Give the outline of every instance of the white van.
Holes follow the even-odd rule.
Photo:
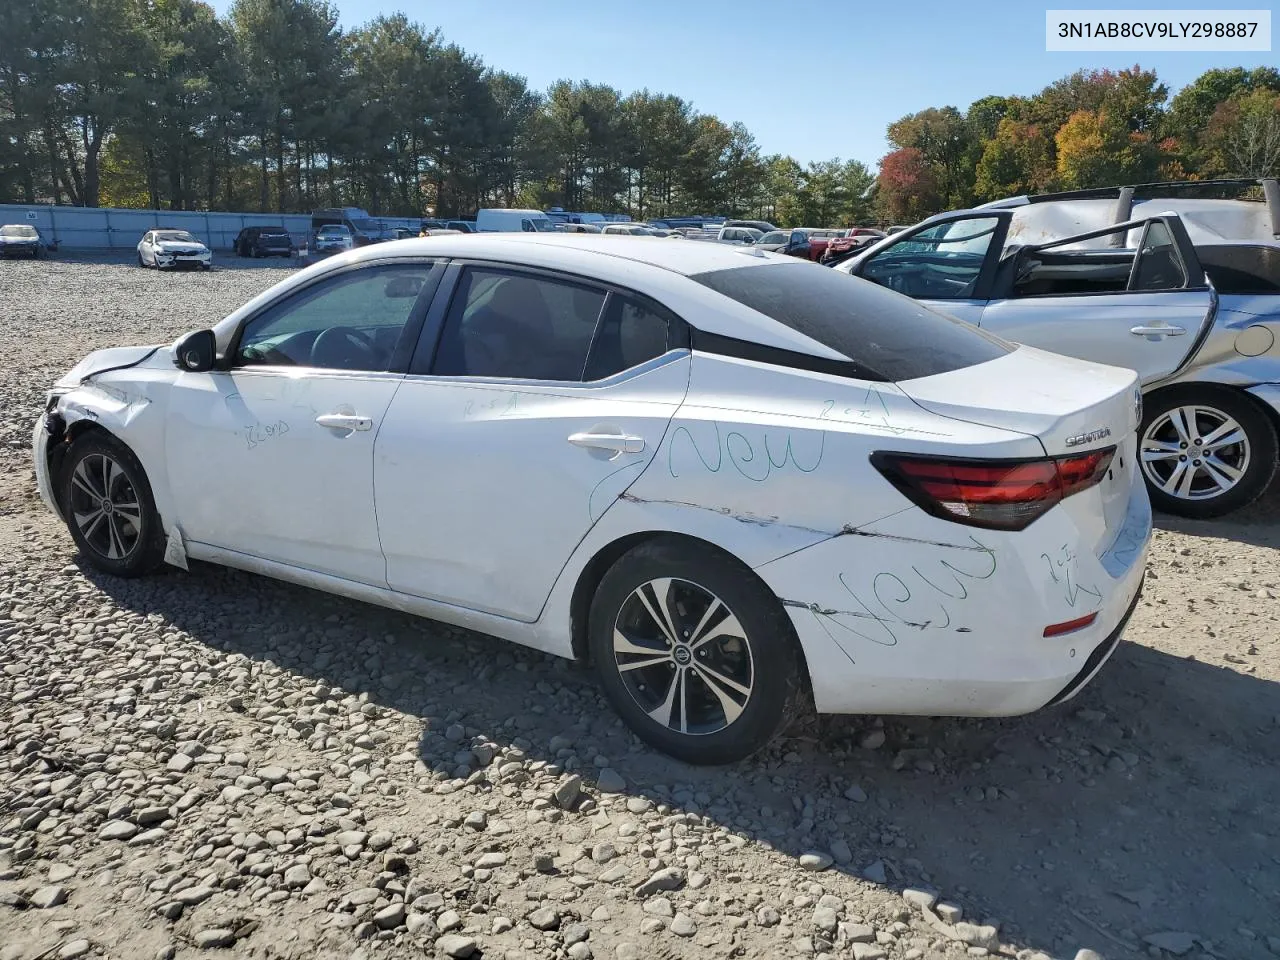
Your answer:
[[[504,209],[493,208],[478,210],[476,218],[476,232],[554,232],[554,224],[542,211],[531,209]]]

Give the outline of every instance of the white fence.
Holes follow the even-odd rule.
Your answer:
[[[67,206],[0,204],[0,225],[17,223],[37,226],[47,241],[57,241],[61,249],[132,250],[147,230],[166,227],[187,230],[215,250],[229,251],[237,234],[246,226],[284,226],[299,248],[308,246],[311,218],[309,214],[285,214],[147,210],[112,208],[88,208]],[[390,226],[404,226],[416,231],[420,220],[416,218],[377,218],[373,218]]]

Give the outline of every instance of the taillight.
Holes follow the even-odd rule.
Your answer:
[[[1025,528],[1063,499],[1095,485],[1106,475],[1116,449],[1112,447],[1066,457],[1017,460],[990,460],[935,457],[879,452],[872,455],[872,464],[909,499],[933,515],[965,524],[995,529],[1018,530]]]

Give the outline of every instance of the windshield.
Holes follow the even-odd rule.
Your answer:
[[[548,218],[542,217],[540,218],[531,218],[530,220],[536,232],[555,232],[555,224]]]
[[[811,263],[762,261],[760,266],[729,268],[693,275],[689,278],[753,309],[851,359],[866,379],[901,381],[938,374],[992,360],[1009,352],[1013,347],[968,324],[933,311],[904,296],[833,270],[815,269]]]
[[[7,225],[0,228],[0,236],[15,238],[34,239],[38,237],[37,231],[32,227],[24,225]]]
[[[376,233],[380,232],[381,228],[379,223],[371,219],[357,219],[351,221],[352,226],[358,231],[362,233]]]
[[[344,237],[349,236],[349,230],[344,226],[336,226],[332,225],[323,227],[319,232],[317,236],[335,237]]]
[[[157,242],[200,243],[193,235],[186,231],[168,230],[170,231],[158,231],[155,236]]]
[[[287,237],[288,235],[286,231],[280,228],[264,228],[259,231],[259,235],[264,238],[278,238]]]
[[[787,240],[787,234],[780,232],[770,232],[762,237],[758,242],[762,244],[784,244]]]

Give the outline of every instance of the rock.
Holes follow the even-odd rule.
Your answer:
[[[802,854],[799,858],[799,864],[802,869],[809,871],[816,872],[825,870],[831,866],[833,862],[833,857],[828,854],[817,851],[810,851]]]
[[[635,944],[631,942],[623,942],[618,944],[615,950],[615,960],[641,960],[642,954],[640,948]]]
[[[476,810],[467,815],[463,822],[464,826],[470,829],[478,832],[482,831],[486,828],[488,820],[486,811]]]
[[[369,836],[365,831],[349,830],[337,833],[334,837],[334,841],[340,846],[344,848],[351,847],[363,847]]]
[[[288,772],[285,768],[278,766],[272,765],[259,768],[256,775],[263,781],[271,785],[283,782],[288,779]]]
[[[681,869],[669,867],[657,870],[645,881],[636,888],[636,893],[641,899],[662,891],[672,891],[680,889],[685,884],[685,874]]]
[[[299,864],[290,867],[285,870],[283,877],[284,886],[289,889],[298,889],[306,887],[311,881],[312,878],[309,869],[306,865]]]
[[[1149,944],[1176,956],[1180,956],[1190,952],[1195,947],[1196,937],[1190,933],[1178,931],[1167,931],[1146,936],[1142,939]]]
[[[1075,955],[1074,960],[1106,960],[1103,956],[1091,949],[1085,948],[1081,948]]]
[[[446,934],[438,939],[435,944],[437,951],[447,957],[463,960],[473,955],[478,947],[475,938],[456,934]]]
[[[364,888],[359,888],[346,895],[346,898],[349,903],[357,906],[369,904],[374,902],[382,895],[382,891],[376,887],[366,887]]]
[[[954,924],[960,920],[963,915],[963,911],[960,906],[947,902],[941,902],[936,905],[935,911],[940,918],[947,924]]]
[[[853,861],[853,854],[847,842],[842,838],[836,838],[829,843],[829,849],[835,861],[841,865],[845,865]]]
[[[831,935],[837,931],[839,922],[836,910],[828,907],[818,907],[813,914],[812,920],[815,927],[824,934]]]
[[[867,794],[859,785],[853,784],[844,791],[844,797],[856,803],[865,803],[868,798]]]
[[[196,946],[203,949],[229,947],[235,942],[234,932],[228,928],[211,928],[202,930],[196,933],[194,939]]]
[[[674,916],[675,912],[670,900],[665,897],[654,897],[645,902],[642,910],[646,913],[655,916],[670,918]]]
[[[507,861],[506,853],[501,852],[490,852],[481,855],[475,862],[474,866],[478,869],[484,869],[491,870],[505,865]]]
[[[581,789],[581,776],[573,775],[568,778],[557,786],[554,792],[554,800],[560,808],[566,810],[572,809],[579,797]]]
[[[567,951],[567,956],[572,960],[591,960],[593,953],[589,945],[584,940],[570,945]]]
[[[433,938],[437,936],[439,932],[438,928],[430,916],[422,913],[409,913],[405,922],[407,934],[414,935],[420,935],[424,937]]]
[[[48,878],[51,883],[61,883],[76,876],[77,872],[76,867],[66,864],[56,863],[51,865],[48,871]]]
[[[1280,936],[1268,936],[1266,940],[1268,948],[1275,955],[1280,956]]]
[[[180,774],[184,774],[192,768],[195,764],[195,759],[184,753],[177,753],[167,763],[166,768],[168,771]]]
[[[875,729],[863,736],[860,742],[861,748],[869,750],[874,750],[879,748],[885,744],[886,740],[886,735],[883,729]]]
[[[855,960],[885,960],[887,954],[884,948],[876,944],[857,942],[852,945],[852,955]]]
[[[596,782],[597,789],[605,793],[618,793],[625,789],[626,783],[623,777],[612,768],[605,767],[600,770]]]
[[[876,931],[872,926],[864,924],[844,924],[841,928],[846,939],[855,944],[862,943],[874,943],[876,939]]]
[[[553,907],[543,907],[535,910],[528,915],[527,919],[534,928],[545,931],[558,928],[560,921],[560,914]]]
[[[102,840],[117,840],[126,841],[135,836],[139,831],[138,826],[127,821],[119,820],[109,820],[98,830],[98,838]]]
[[[457,911],[451,909],[443,912],[437,917],[436,922],[438,929],[442,932],[447,932],[459,928],[463,925],[463,921],[460,915]]]
[[[999,951],[999,944],[998,931],[995,926],[985,925],[977,925],[964,922],[959,922],[954,927],[955,935],[961,941],[971,946],[981,947],[993,952]]]
[[[862,874],[863,878],[874,883],[881,884],[887,883],[886,869],[884,865],[883,861],[876,861],[863,869]]]
[[[86,954],[90,951],[91,947],[90,941],[86,939],[76,939],[67,942],[60,947],[58,953],[59,960],[73,960]]]
[[[678,936],[686,938],[694,936],[697,933],[698,927],[695,921],[685,913],[679,912],[675,916],[671,921],[669,928],[672,933]]]
[[[905,902],[921,911],[932,908],[938,899],[938,895],[931,891],[914,888],[905,888],[901,894]]]
[[[31,905],[39,909],[47,909],[58,906],[66,902],[68,894],[66,888],[54,885],[40,887],[30,896],[29,901]]]
[[[757,924],[763,927],[770,927],[777,926],[780,922],[781,918],[777,910],[768,906],[762,906],[757,910],[756,917]]]
[[[216,890],[208,885],[198,885],[183,889],[173,895],[173,900],[185,906],[193,906],[201,903],[213,896]]]
[[[514,923],[510,918],[503,916],[495,916],[492,922],[491,929],[491,933],[495,935],[499,935],[508,931],[514,928]]]
[[[373,917],[373,921],[381,930],[392,930],[404,923],[406,915],[404,903],[397,902],[390,905],[377,912]]]

